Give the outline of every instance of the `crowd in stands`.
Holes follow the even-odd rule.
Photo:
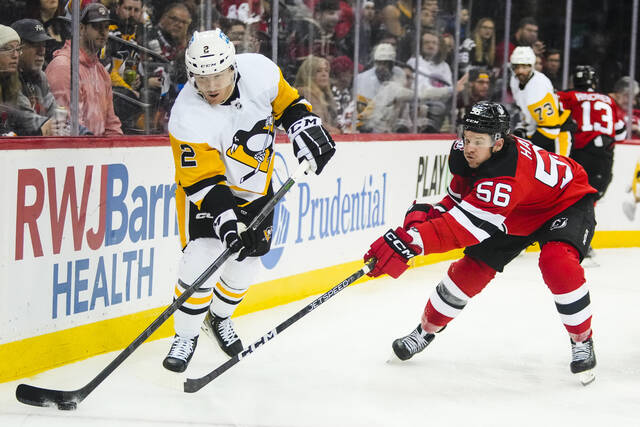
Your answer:
[[[417,0],[285,0],[279,2],[277,49],[276,60],[286,78],[307,98],[332,134],[376,132],[456,132],[457,123],[469,107],[480,100],[499,100],[517,114],[509,94],[502,100],[504,41],[497,38],[497,17],[473,16],[465,6],[460,12],[459,48],[455,43],[455,2],[444,0],[421,0],[417,35]],[[257,52],[273,58],[271,0],[211,0],[211,7],[205,7],[204,0],[80,0],[79,119],[81,135],[166,134],[170,107],[188,79],[182,59],[192,32],[204,29],[205,21],[225,32],[239,52]],[[72,0],[3,0],[0,10],[0,135],[69,135]],[[508,54],[517,46],[531,46],[537,57],[535,68],[547,76],[557,91],[562,88],[562,50],[547,46],[534,18],[528,16],[514,23]],[[638,96],[634,97],[635,108],[640,108]],[[356,15],[360,17],[358,32],[355,25]]]

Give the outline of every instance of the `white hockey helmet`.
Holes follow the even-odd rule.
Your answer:
[[[511,55],[510,60],[511,65],[521,64],[534,66],[536,62],[536,56],[532,48],[528,46],[517,46],[513,51]]]
[[[215,74],[225,70],[232,66],[235,68],[235,48],[233,44],[225,34],[219,29],[201,32],[195,31],[191,39],[185,52],[185,62],[189,78],[192,83],[195,76],[201,76]]]

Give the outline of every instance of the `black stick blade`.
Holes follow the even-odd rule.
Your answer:
[[[16,396],[17,400],[27,405],[45,407],[56,407],[60,410],[75,410],[84,397],[80,393],[76,392],[54,390],[41,388],[25,384],[19,384],[16,390]]]

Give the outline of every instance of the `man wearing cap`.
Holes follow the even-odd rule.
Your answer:
[[[399,67],[394,65],[396,58],[396,50],[394,46],[388,43],[380,43],[374,49],[373,55],[374,63],[374,67],[357,75],[356,79],[357,93],[356,97],[358,113],[364,112],[368,105],[373,99],[379,91],[383,84],[390,81],[403,85],[406,79],[404,71]],[[363,117],[358,117],[358,127],[361,128],[365,121]],[[362,128],[361,131],[372,131]]]
[[[17,97],[20,90],[20,83],[17,70],[19,57],[22,50],[20,37],[12,28],[0,24],[0,136],[12,136],[19,135],[20,118],[16,109]]]
[[[461,120],[470,110],[473,105],[481,101],[485,101],[490,99],[490,91],[491,81],[489,72],[485,69],[481,68],[473,68],[469,70],[467,84],[464,90],[460,91],[457,96],[458,119]]]
[[[106,44],[111,20],[108,9],[100,3],[93,3],[85,6],[81,13],[80,22],[79,82],[79,123],[86,127],[95,135],[106,136],[122,134],[120,119],[115,115],[113,107],[113,98],[110,75],[99,61],[98,54]],[[59,105],[69,108],[70,102],[70,86],[71,42],[67,41],[64,47],[54,53],[54,58],[46,69],[46,75],[53,93]]]
[[[56,102],[50,90],[46,76],[42,70],[45,59],[45,45],[47,41],[52,39],[48,34],[40,21],[33,19],[22,19],[13,23],[11,27],[18,33],[22,42],[22,53],[19,59],[19,76],[22,86],[21,92],[18,96],[17,105],[21,112],[23,129],[20,135],[39,135],[48,136],[64,134],[66,130],[63,123],[58,123],[55,118]]]

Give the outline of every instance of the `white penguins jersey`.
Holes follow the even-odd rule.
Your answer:
[[[265,195],[268,191],[273,169],[274,149],[274,122],[280,119],[285,109],[297,103],[304,104],[307,110],[312,111],[309,103],[298,95],[298,91],[287,83],[277,65],[263,55],[257,54],[238,54],[236,60],[238,77],[233,93],[225,103],[218,105],[208,104],[189,81],[178,95],[171,112],[168,126],[175,167],[175,180],[178,185],[177,202],[181,201],[180,189],[184,191],[189,201],[199,206],[208,192],[217,184],[228,185],[234,195],[250,202]]]
[[[559,111],[557,98],[550,80],[543,74],[533,70],[533,75],[522,89],[518,79],[512,74],[510,81],[510,86],[515,102],[522,112],[526,131],[529,138],[538,130],[543,135],[553,141],[560,134],[560,126],[562,123]]]

